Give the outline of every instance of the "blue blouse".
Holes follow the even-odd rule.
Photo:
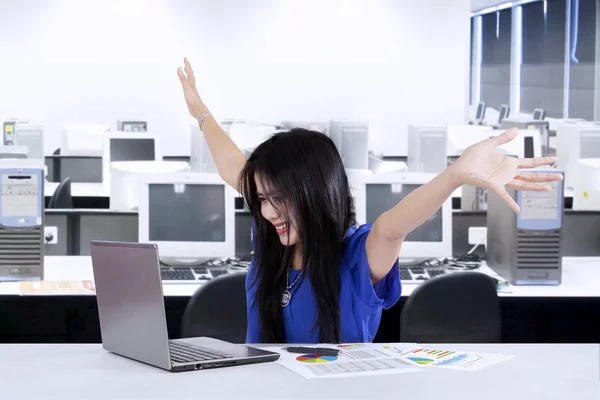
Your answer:
[[[350,228],[344,239],[344,252],[340,266],[341,285],[339,298],[341,339],[341,343],[364,342],[372,342],[378,329],[383,308],[389,308],[397,302],[401,294],[398,259],[385,278],[373,285],[370,276],[370,270],[367,259],[365,244],[372,225],[367,224]],[[292,295],[290,302],[283,310],[283,318],[287,343],[319,343],[319,328],[312,332],[318,313],[318,306],[312,290],[309,276],[305,277],[297,282],[290,291]],[[254,272],[256,267],[253,260],[250,266],[246,281],[247,308],[248,320],[246,343],[260,343],[260,333],[258,311],[254,302],[258,281],[254,286]],[[289,281],[293,282],[300,272],[290,267]]]

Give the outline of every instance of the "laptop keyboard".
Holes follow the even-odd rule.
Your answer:
[[[183,363],[203,361],[214,360],[228,358],[233,358],[233,355],[228,354],[202,347],[180,342],[169,342],[170,355],[173,362],[179,363]]]

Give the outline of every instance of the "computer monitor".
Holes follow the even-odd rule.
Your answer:
[[[538,130],[540,134],[541,150],[543,154],[550,154],[550,138],[549,129],[550,125],[549,121],[524,120],[508,118],[505,118],[501,124],[501,128],[507,130],[511,128],[516,128],[522,131],[525,130]]]
[[[447,131],[446,127],[430,127],[409,125],[407,168],[407,172],[441,173],[446,168],[448,163],[447,150]]]
[[[364,221],[368,224],[374,223],[379,216],[394,207],[409,194],[434,178],[436,174],[393,172],[395,173],[376,174],[365,178],[364,183],[357,192],[357,204],[365,205],[357,210],[357,221]],[[441,258],[452,256],[452,221],[451,198],[449,198],[437,212],[420,226],[408,234],[404,241],[400,254],[401,261],[408,262],[408,260],[419,261],[426,259]]]
[[[538,109],[534,109],[533,114],[533,120],[539,121],[544,120],[545,116],[545,111],[542,109],[536,108]]]
[[[207,142],[197,123],[191,124],[190,147],[190,171],[195,172],[218,173],[217,167],[211,153]]]
[[[578,162],[578,169],[579,173],[578,186],[574,191],[572,208],[575,210],[600,211],[600,157],[598,158],[580,159]]]
[[[580,174],[579,169],[579,159],[587,159],[600,158],[600,126],[590,122],[576,123],[565,122],[559,125],[557,129],[557,156],[558,160],[557,167],[564,171],[565,187],[572,189],[577,190],[577,182]]]
[[[366,122],[352,122],[330,121],[329,128],[329,135],[335,144],[342,159],[345,168],[354,169],[359,169],[364,170],[369,168],[369,124]]]
[[[364,209],[364,203],[360,203],[364,200],[363,198],[359,199],[358,196],[358,192],[368,177],[373,176],[373,171],[369,170],[345,169],[346,175],[350,186],[351,194],[353,201],[355,217],[356,219],[357,217],[357,210]],[[360,224],[364,224],[365,222],[364,218],[360,221],[356,222]]]
[[[510,107],[507,105],[501,105],[501,107],[499,113],[498,124],[501,124],[504,119],[509,117],[510,115]]]
[[[139,226],[139,242],[154,243],[158,246],[161,258],[166,262],[196,262],[207,259],[231,257],[235,255],[235,220],[234,191],[217,174],[195,173],[175,173],[146,176],[140,187]]]
[[[109,125],[85,123],[77,123],[63,126],[61,134],[61,141],[60,154],[68,156],[78,156],[101,157],[103,154],[103,139],[104,133],[110,131]]]
[[[542,156],[542,151],[541,136],[539,130],[533,129],[527,129],[519,132],[519,136],[522,137],[523,145],[523,154],[520,158],[533,158]]]
[[[486,106],[485,102],[479,102],[478,104],[476,113],[475,118],[475,122],[482,125],[485,117]]]
[[[180,161],[119,161],[121,162],[111,162],[110,208],[113,210],[131,210],[139,208],[139,184],[142,182],[145,175],[154,174],[160,174],[178,172],[189,172],[189,163]]]
[[[162,155],[160,138],[158,135],[145,132],[105,132],[103,138],[103,184],[107,191],[110,187],[110,165],[112,162],[125,161],[158,161],[162,160]]]
[[[497,147],[498,151],[502,154],[522,158],[528,158],[541,157],[542,155],[541,136],[539,130],[535,129],[526,129],[524,130],[520,130],[517,136],[509,142]],[[489,136],[490,138],[499,135],[498,131],[494,131],[494,134]]]

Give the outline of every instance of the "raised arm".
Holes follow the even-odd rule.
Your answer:
[[[398,257],[404,238],[438,211],[455,190],[462,185],[480,186],[494,191],[508,203],[515,212],[519,212],[519,207],[506,191],[505,186],[520,190],[539,191],[550,191],[550,186],[539,183],[555,181],[562,179],[562,174],[527,172],[519,171],[519,168],[532,168],[556,162],[556,157],[543,157],[528,159],[519,159],[502,155],[498,152],[497,147],[515,138],[519,132],[515,129],[511,129],[496,137],[488,139],[469,147],[457,161],[428,183],[413,191],[392,209],[384,213],[375,221],[366,241],[366,250],[373,283],[383,279],[388,273]]]
[[[239,175],[246,162],[246,158],[240,150],[220,126],[214,117],[211,115],[204,119],[199,126],[205,137],[219,174],[223,180],[239,192]],[[190,113],[197,121],[209,110],[200,97],[196,87],[194,74],[187,57],[184,61],[184,68],[179,67],[177,73],[182,85],[185,98]]]

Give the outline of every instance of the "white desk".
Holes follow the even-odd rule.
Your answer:
[[[352,378],[307,380],[273,362],[208,370],[173,373],[127,359],[104,351],[99,344],[80,344],[0,345],[0,368],[2,375],[1,397],[8,399],[115,399],[367,399],[469,399],[504,400],[561,399],[596,400],[600,399],[599,363],[600,355],[597,345],[443,345],[443,348],[511,354],[517,357],[476,372],[470,372],[431,368],[417,373]]]
[[[563,258],[563,283],[558,286],[511,286],[511,293],[498,293],[502,297],[600,297],[600,258]],[[45,256],[45,280],[54,281],[93,280],[93,274],[90,256]],[[191,296],[201,284],[164,284],[163,289],[164,296]],[[0,284],[0,295],[14,295],[19,294],[18,282],[5,282]],[[409,296],[418,285],[404,284],[402,290],[402,296]],[[488,267],[484,266],[480,271],[491,275],[495,275]]]
[[[71,185],[72,197],[109,197],[110,195],[109,190],[105,190],[103,183],[96,183],[74,182]],[[45,196],[50,197],[55,191],[59,184],[58,182],[45,182],[45,189],[44,187]],[[462,198],[462,187],[460,187],[454,191],[451,196],[453,198]],[[566,187],[564,195],[566,197],[573,197],[574,190]]]
[[[71,195],[74,197],[109,197],[109,191],[104,189],[103,183],[96,183],[76,182],[71,183]],[[44,182],[44,193],[46,197],[52,196],[59,184],[58,182]]]

